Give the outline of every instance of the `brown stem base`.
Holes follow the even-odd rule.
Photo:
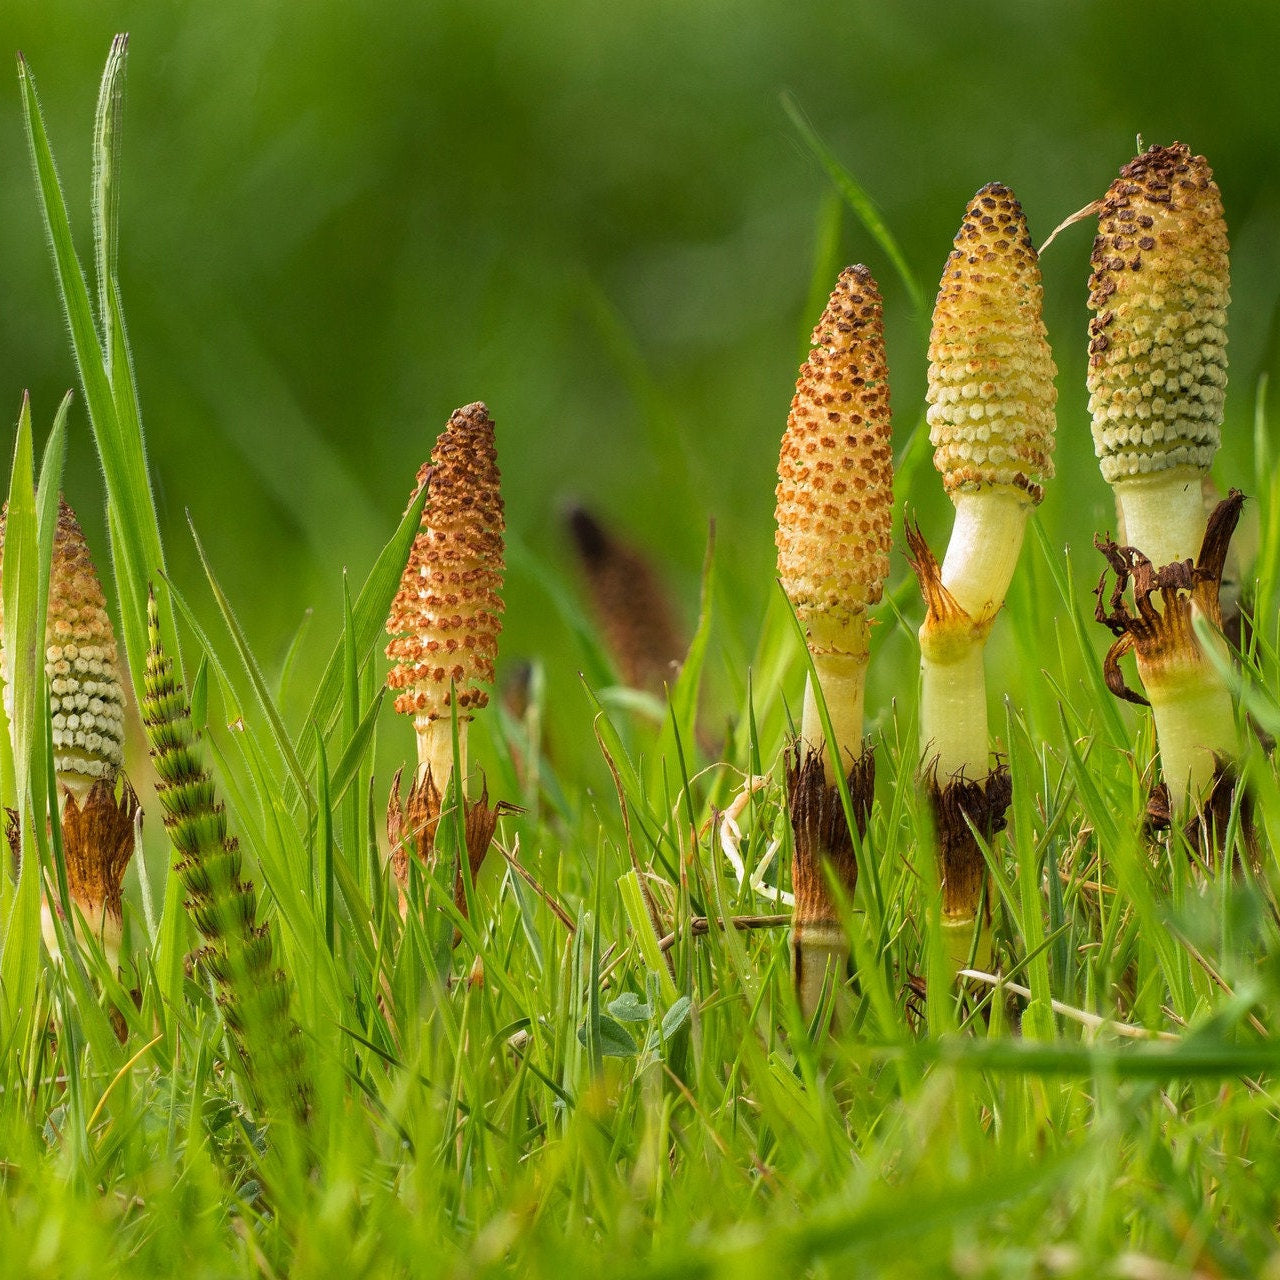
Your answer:
[[[787,754],[785,767],[789,814],[793,832],[793,889],[795,896],[792,944],[794,981],[805,1016],[811,1018],[828,977],[841,981],[847,968],[848,942],[841,925],[839,909],[827,878],[826,865],[846,899],[854,896],[858,875],[855,844],[838,788],[827,783],[824,770],[824,753],[798,740]],[[874,754],[868,746],[852,765],[846,779],[859,838],[865,835],[874,792]]]
[[[949,951],[962,967],[970,947],[973,929],[980,921],[985,930],[990,925],[990,908],[984,888],[985,861],[975,831],[987,844],[1005,825],[1005,814],[1012,797],[1010,774],[1006,766],[998,763],[981,782],[956,777],[940,786],[935,773],[925,781],[934,818],[942,896],[942,915]]]
[[[400,797],[401,770],[394,777],[388,805],[387,826],[392,871],[401,890],[401,911],[407,911],[408,899],[405,891],[408,883],[409,859],[414,856],[432,873],[437,863],[435,840],[441,817],[442,798],[428,767],[411,785],[403,808]],[[513,808],[501,800],[491,807],[486,785],[477,801],[464,800],[464,835],[468,865],[473,882],[478,874],[493,838],[498,817]],[[454,903],[465,918],[467,909],[463,871],[460,862],[454,875]],[[455,928],[453,943],[455,947],[460,940],[460,932]]]
[[[1213,872],[1223,863],[1226,851],[1226,841],[1238,788],[1244,787],[1238,771],[1231,761],[1216,756],[1213,780],[1198,809],[1182,829],[1190,849],[1198,850],[1204,866]],[[1252,798],[1246,789],[1239,799],[1239,846],[1252,871],[1260,871],[1262,862],[1260,840],[1254,819]],[[1145,816],[1148,828],[1153,834],[1167,832],[1174,822],[1168,786],[1161,781],[1153,787],[1148,800]],[[1232,856],[1233,869],[1238,873],[1243,870],[1239,856]]]
[[[853,839],[838,787],[825,782],[824,753],[798,740],[786,756],[785,771],[789,814],[794,837],[793,876],[797,920],[834,922],[839,916],[825,880],[824,863],[830,863],[836,880],[850,898],[856,889],[858,872]],[[869,747],[854,761],[846,778],[859,839],[865,835],[874,792],[875,757]]]

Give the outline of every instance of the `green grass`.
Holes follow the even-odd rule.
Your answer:
[[[381,705],[381,626],[423,501],[384,529],[385,552],[343,584],[345,610],[306,713],[291,711],[283,667],[255,655],[252,627],[201,548],[204,576],[168,580],[115,274],[119,57],[107,69],[95,134],[94,273],[80,270],[28,68],[20,72],[37,180],[105,487],[114,591],[136,694],[141,698],[148,588],[155,586],[166,651],[180,660],[217,788],[254,879],[306,1049],[309,1120],[252,1088],[252,1064],[286,1028],[251,1024],[233,1041],[205,970],[184,963],[196,940],[153,802],[146,813],[155,920],[130,895],[131,958],[117,978],[94,947],[66,944],[61,966],[40,950],[38,891],[57,896],[57,826],[44,848],[49,726],[37,645],[66,415],[42,441],[25,409],[16,442],[4,579],[5,651],[29,658],[17,695],[4,796],[40,853],[2,886],[0,1052],[0,1254],[14,1276],[646,1275],[1256,1276],[1276,1273],[1280,1180],[1274,1027],[1280,996],[1280,935],[1275,908],[1280,782],[1260,747],[1247,756],[1266,861],[1260,875],[1204,877],[1178,842],[1151,844],[1141,833],[1151,729],[1104,691],[1085,564],[1069,564],[1044,532],[1032,537],[992,643],[991,670],[1007,677],[1006,713],[994,716],[1016,785],[1009,830],[991,846],[989,869],[1004,976],[1027,995],[976,985],[967,999],[941,984],[935,869],[916,776],[914,598],[901,592],[880,613],[870,707],[879,709],[878,794],[847,919],[858,976],[809,1031],[791,996],[785,928],[718,928],[724,918],[768,916],[777,903],[732,876],[717,823],[749,774],[769,776],[739,815],[748,870],[774,850],[784,887],[790,858],[779,761],[804,670],[803,651],[779,595],[772,597],[751,655],[715,624],[732,547],[707,554],[695,642],[661,720],[650,721],[593,678],[574,710],[548,707],[543,684],[518,722],[495,706],[476,721],[493,797],[513,800],[464,918],[454,912],[447,866],[411,883],[412,911],[401,925],[378,850],[386,782],[372,778],[378,740],[408,757],[413,733]],[[1280,629],[1268,604],[1243,678],[1262,719],[1275,716]],[[1280,590],[1280,506],[1262,506],[1259,602]],[[608,767],[583,773],[584,744]]]

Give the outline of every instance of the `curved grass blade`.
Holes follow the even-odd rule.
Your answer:
[[[40,947],[40,867],[50,857],[47,830],[50,723],[45,671],[45,619],[51,558],[63,461],[68,400],[64,399],[55,421],[43,461],[39,490],[35,485],[30,400],[24,395],[17,429],[4,538],[3,607],[3,647],[12,696],[14,789],[23,857],[15,891],[9,893],[6,880],[3,950],[0,954],[0,979],[6,998],[0,1005],[0,1026],[8,1027],[12,1016],[20,1027],[32,1011],[28,996],[36,990]]]
[[[780,97],[783,109],[806,145],[825,170],[829,179],[869,234],[889,259],[908,293],[915,311],[922,318],[926,316],[923,291],[898,244],[864,189],[840,162],[817,132],[793,97],[787,92]]]
[[[121,621],[129,667],[136,695],[143,690],[147,648],[145,614],[139,609],[153,580],[161,579],[158,589],[167,607],[167,592],[162,580],[164,556],[146,458],[144,441],[133,396],[123,397],[123,376],[118,367],[110,371],[95,320],[84,273],[76,253],[69,217],[31,71],[19,55],[19,85],[34,175],[87,410],[106,483],[113,568],[122,605]],[[169,610],[166,606],[162,623],[166,645],[180,669],[180,653]],[[136,412],[131,417],[121,417],[119,406],[133,399]],[[118,146],[118,134],[112,129],[110,143],[113,150]]]
[[[421,522],[421,514],[427,498],[427,488],[425,484],[410,503],[396,531],[380,553],[351,610],[356,658],[360,668],[367,662],[383,632],[385,621]],[[327,738],[340,714],[344,672],[344,637],[340,635],[326,665],[307,715],[306,723],[316,725]],[[304,734],[298,746],[297,759],[303,771],[309,771],[315,763],[315,737]]]
[[[193,521],[188,512],[188,522],[200,561],[253,692],[266,718],[274,740],[287,769],[300,793],[310,806],[314,801],[307,779],[264,676],[251,649],[239,621],[215,575]]]
[[[123,122],[125,71],[128,41],[127,32],[114,37],[101,82],[94,124],[92,214],[100,325],[106,348],[109,375],[114,365],[114,351],[108,310],[116,269],[118,244],[119,178],[119,159]]]

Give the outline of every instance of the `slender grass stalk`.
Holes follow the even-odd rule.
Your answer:
[[[1118,577],[1108,609],[1104,604],[1105,583],[1099,583],[1097,617],[1118,636],[1105,664],[1108,683],[1119,696],[1151,703],[1169,809],[1174,814],[1204,806],[1227,764],[1240,755],[1231,691],[1190,625],[1195,609],[1221,627],[1219,589],[1241,503],[1236,494],[1206,519],[1205,482],[1220,441],[1227,370],[1226,308],[1229,301],[1228,243],[1220,195],[1205,158],[1176,143],[1152,147],[1124,166],[1101,205],[1092,259],[1089,385],[1094,441],[1104,477],[1115,491],[1126,547],[1105,539],[1098,544]],[[1147,698],[1126,691],[1117,663],[1130,650]],[[1122,593],[1131,583],[1136,613],[1125,604]]]
[[[396,691],[395,710],[414,716],[418,764],[406,811],[400,811],[398,774],[388,814],[393,869],[402,888],[407,880],[409,842],[424,859],[432,847],[454,763],[454,726],[456,722],[459,770],[456,791],[464,804],[467,851],[473,875],[478,869],[492,836],[497,814],[487,804],[487,790],[474,806],[466,801],[467,729],[476,709],[487,706],[501,628],[504,514],[492,421],[484,404],[477,402],[454,411],[417,479],[417,489],[429,485],[428,503],[387,622],[387,656],[397,661],[386,681]],[[462,869],[459,865],[454,894],[464,903]]]
[[[862,748],[865,676],[869,657],[869,607],[880,600],[888,571],[892,502],[892,458],[888,376],[883,337],[882,301],[875,281],[864,266],[844,270],[813,333],[813,350],[800,372],[780,453],[776,516],[779,577],[802,625],[833,728],[833,741],[825,742],[813,689],[806,687],[800,736],[787,761],[788,804],[795,838],[793,876],[796,899],[792,948],[796,986],[805,1016],[811,1015],[830,976],[842,976],[850,951],[826,879],[826,863],[849,897],[858,879],[852,839],[836,783],[838,773],[847,775],[859,829],[864,831],[874,783],[874,757]]]
[[[922,760],[938,833],[943,893],[943,930],[953,968],[966,963],[977,922],[984,916],[983,860],[970,824],[988,837],[1001,828],[1010,793],[1005,770],[991,765],[984,652],[988,634],[1003,603],[1021,548],[1026,522],[1052,472],[1056,372],[1041,314],[1042,292],[1039,265],[1021,206],[1008,188],[995,182],[980,190],[970,203],[945,267],[934,311],[930,343],[929,420],[935,463],[957,512],[945,557],[940,567],[918,528],[906,530],[910,551],[928,610],[920,631]]]

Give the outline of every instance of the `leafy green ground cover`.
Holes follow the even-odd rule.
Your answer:
[[[130,897],[128,961],[117,976],[90,942],[55,966],[39,950],[39,875],[56,884],[56,834],[34,820],[49,796],[48,714],[42,697],[17,698],[5,801],[26,815],[28,857],[16,878],[3,877],[0,1048],[0,1251],[15,1275],[392,1275],[739,1274],[1258,1276],[1278,1267],[1275,1008],[1280,992],[1274,886],[1280,799],[1273,764],[1256,744],[1245,758],[1265,857],[1261,873],[1217,874],[1181,842],[1144,836],[1151,730],[1105,692],[1084,571],[1042,532],[1032,535],[998,630],[992,668],[1012,671],[1000,734],[1014,779],[1014,806],[988,860],[1005,986],[975,984],[964,997],[943,980],[928,819],[917,787],[914,712],[912,636],[919,606],[904,587],[882,609],[872,701],[879,709],[879,789],[847,922],[858,969],[835,1031],[803,1025],[791,994],[785,930],[771,921],[790,858],[778,768],[804,661],[781,594],[772,596],[750,654],[712,628],[733,548],[709,551],[696,638],[668,701],[650,717],[610,690],[598,640],[578,715],[551,714],[536,678],[526,710],[478,719],[491,793],[518,804],[471,894],[469,921],[452,912],[448,876],[415,879],[407,921],[394,910],[378,850],[385,780],[374,782],[375,738],[407,757],[411,734],[381,708],[383,621],[418,518],[387,519],[384,553],[351,574],[328,663],[299,712],[284,707],[287,664],[263,663],[212,562],[182,581],[167,576],[116,277],[119,110],[109,67],[96,132],[92,270],[81,273],[28,67],[19,72],[39,189],[103,481],[120,627],[140,704],[149,642],[145,599],[154,585],[162,639],[184,681],[217,789],[250,866],[305,1047],[306,1117],[256,1091],[251,1065],[288,1026],[250,1025],[239,1058],[206,970],[185,962],[195,942],[176,876],[166,873],[157,803],[146,804],[153,876]],[[5,565],[5,649],[38,654],[40,590],[68,431],[62,414],[46,438],[25,413],[17,431]],[[1260,414],[1252,480],[1261,522],[1252,643],[1241,671],[1241,699],[1265,730],[1276,731],[1280,518],[1264,416]],[[917,433],[898,468],[905,494],[926,455]],[[726,841],[749,871],[773,859],[763,877],[734,875]],[[584,742],[605,768],[581,773]],[[702,686],[721,668],[712,706]]]

